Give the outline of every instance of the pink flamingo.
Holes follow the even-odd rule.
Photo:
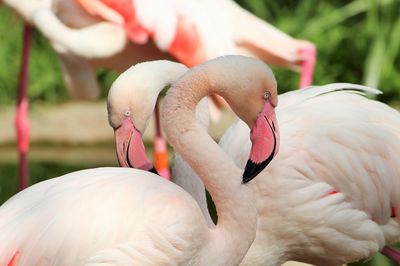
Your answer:
[[[275,120],[276,87],[268,86],[271,72],[263,63],[254,59],[230,57],[216,59],[199,66],[172,88],[165,100],[162,113],[172,115],[162,116],[161,122],[171,143],[198,174],[214,199],[219,218],[216,228],[209,229],[195,200],[186,192],[174,184],[146,171],[127,168],[102,168],[82,170],[36,184],[20,192],[0,207],[0,264],[36,265],[46,263],[53,265],[97,265],[105,263],[115,265],[239,265],[254,239],[257,225],[257,207],[254,201],[254,195],[245,180],[255,178],[252,167],[243,171],[234,164],[193,117],[195,107],[200,99],[211,93],[218,93],[227,100],[233,110],[253,128],[253,152],[249,157],[269,162],[276,153],[280,135],[268,124]],[[187,83],[217,69],[221,70],[213,79],[215,86],[209,85],[191,91],[186,88]],[[258,83],[239,82],[236,87],[225,88],[226,81],[225,72],[232,76],[247,75],[247,80],[258,79]],[[125,130],[123,125],[117,125],[116,131]],[[128,118],[129,114],[125,112],[116,115]],[[200,140],[193,146],[193,138]],[[209,156],[208,151],[212,152],[215,158]],[[180,99],[188,99],[185,104]],[[125,118],[122,123],[130,123]]]
[[[270,62],[295,68],[298,63],[301,67],[301,76],[299,84],[300,88],[311,85],[316,57],[315,46],[308,42],[296,40],[264,22],[241,8],[231,0],[207,1],[192,1],[170,0],[166,1],[154,0],[149,1],[137,0],[75,0],[92,15],[101,17],[106,20],[122,26],[126,29],[128,36],[133,42],[144,44],[151,38],[155,41],[160,50],[167,51],[174,56],[181,62],[190,67],[198,64],[206,60],[222,54],[236,53],[238,50],[245,54],[252,54]],[[268,41],[262,41],[264,36],[269,36]],[[221,10],[226,11],[227,15],[221,14]]]
[[[337,83],[287,93],[279,96],[279,105],[276,109],[282,141],[279,154],[261,176],[249,185],[256,191],[259,220],[256,238],[242,265],[279,265],[288,259],[299,260],[319,265],[339,265],[370,257],[379,251],[395,261],[400,262],[398,252],[387,245],[397,242],[400,236],[398,211],[399,201],[398,188],[399,184],[397,156],[399,131],[400,119],[398,112],[383,104],[365,98],[352,92],[379,94],[378,90],[354,84]],[[119,163],[140,167],[135,163],[139,158],[136,145],[142,142],[130,137],[135,129],[143,133],[161,90],[182,77],[188,70],[184,66],[166,61],[154,61],[136,65],[119,77],[110,89],[108,103],[110,124],[115,128],[125,120],[125,134],[116,136]],[[220,145],[234,160],[239,167],[244,168],[250,151],[249,129],[244,122],[238,122],[231,127],[220,141]],[[209,215],[203,187],[198,178],[177,155],[173,171],[173,181],[184,188],[198,203],[210,227],[214,226]],[[204,105],[197,108],[196,115],[204,126],[208,124]],[[201,79],[201,75],[196,79],[185,85],[195,90],[208,82]],[[227,79],[227,87],[236,82]],[[211,72],[205,79],[213,77]],[[129,116],[122,116],[129,110]],[[128,124],[126,117],[132,118]],[[199,141],[193,137],[193,143]]]

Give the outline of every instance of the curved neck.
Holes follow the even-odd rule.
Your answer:
[[[193,198],[198,204],[209,227],[214,229],[215,225],[210,215],[208,208],[206,194],[204,185],[201,180],[193,170],[183,159],[179,154],[175,153],[174,156],[174,165],[172,169],[173,182],[181,187],[190,194]],[[208,107],[208,102],[206,98],[203,98],[198,104],[196,108],[196,118],[201,124],[204,128],[207,132],[209,128],[210,118]]]
[[[200,124],[195,120],[195,108],[200,99],[214,92],[225,97],[222,85],[218,83],[218,79],[213,78],[212,85],[204,69],[198,68],[183,77],[169,90],[164,102],[162,116],[162,122],[171,144],[199,176],[208,190],[216,206],[218,221],[216,228],[210,231],[210,241],[206,245],[204,251],[209,260],[212,255],[216,265],[237,265],[243,258],[254,239],[257,221],[257,213],[254,196],[246,185],[242,185],[242,170],[236,166],[212,139]]]

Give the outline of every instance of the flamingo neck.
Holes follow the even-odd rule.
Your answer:
[[[218,216],[218,221],[215,229],[210,230],[210,240],[204,247],[203,254],[198,257],[199,261],[212,258],[216,265],[237,265],[242,260],[254,239],[257,222],[257,213],[254,196],[246,185],[242,185],[242,170],[237,167],[212,139],[200,124],[195,120],[195,108],[200,99],[212,93],[216,93],[224,96],[224,91],[218,82],[210,84],[206,74],[202,69],[197,69],[179,80],[168,92],[164,102],[162,117],[162,122],[171,144],[199,176],[210,194],[215,204]],[[190,86],[191,90],[183,89]]]
[[[204,185],[201,180],[187,163],[183,159],[179,154],[175,153],[174,158],[174,166],[172,170],[173,182],[182,188],[189,193],[198,204],[201,210],[209,228],[214,228],[215,225],[210,215],[208,208],[205,190]]]
[[[173,182],[181,187],[191,195],[198,204],[209,227],[214,229],[215,225],[211,217],[208,209],[206,196],[205,189],[204,185],[201,180],[193,170],[182,158],[179,154],[175,153],[174,158],[174,166],[172,169],[173,175]],[[196,118],[203,126],[207,132],[209,128],[210,118],[208,107],[208,102],[206,98],[203,98],[199,103],[196,108]]]

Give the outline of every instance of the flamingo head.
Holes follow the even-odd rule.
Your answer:
[[[280,138],[274,107],[269,100],[266,100],[262,111],[258,114],[254,124],[251,128],[250,138],[252,143],[252,145],[249,159],[245,167],[243,178],[244,183],[248,182],[261,172],[272,160],[279,150]]]
[[[259,105],[262,106],[261,110],[252,121],[255,122],[248,122],[250,129],[250,137],[252,144],[250,155],[243,174],[243,183],[249,182],[251,180],[261,172],[272,160],[278,152],[280,141],[278,126],[275,113],[275,107],[277,102],[276,85],[275,78],[272,82],[268,83],[268,85],[264,87],[264,91],[257,96],[262,98],[265,101]]]
[[[154,109],[158,97],[163,88],[170,84],[181,75],[188,70],[184,65],[164,60],[158,60],[138,64],[130,68],[118,77],[111,87],[108,96],[107,106],[109,123],[114,130],[117,154],[119,164],[123,167],[129,167],[149,171],[156,172],[152,164],[146,155],[146,151],[142,136],[147,126]]]
[[[243,183],[248,182],[261,172],[272,160],[278,151],[280,140],[278,126],[275,113],[275,109],[278,100],[277,93],[277,86],[275,78],[269,67],[257,59],[240,56],[228,56],[219,61],[225,65],[224,61],[234,61],[229,63],[236,69],[228,74],[219,71],[219,75],[226,75],[222,91],[228,92],[230,88],[237,88],[224,96],[234,112],[250,127],[251,131],[250,137],[252,144],[250,155],[243,174]],[[223,71],[226,67],[226,65],[217,67]]]

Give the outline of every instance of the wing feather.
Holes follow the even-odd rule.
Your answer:
[[[400,201],[400,163],[398,153],[400,149],[400,117],[397,111],[379,102],[371,100],[358,94],[380,94],[379,90],[359,85],[343,83],[337,83],[324,86],[312,87],[287,93],[280,96],[276,111],[281,137],[281,147],[277,156],[271,164],[265,171],[273,178],[305,179],[328,183],[346,195],[346,199],[357,209],[367,212],[375,222],[382,225],[389,222],[392,207],[398,208]],[[250,149],[251,143],[248,138],[249,130],[246,124],[242,122],[238,122],[227,131],[220,142],[221,146],[235,161],[240,167],[244,166]],[[254,182],[262,189],[259,179]]]

